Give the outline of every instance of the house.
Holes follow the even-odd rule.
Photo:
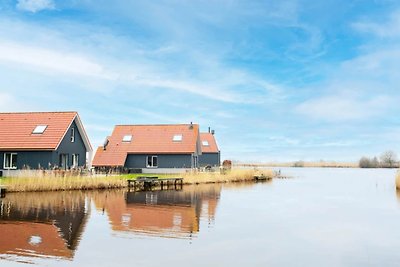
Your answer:
[[[82,123],[77,112],[28,112],[26,113],[0,113],[0,170],[8,170],[8,175],[13,171],[27,168],[34,169],[49,169],[56,168],[67,169],[87,166],[88,155],[92,150],[89,140],[86,134]]]
[[[200,220],[203,219],[210,223],[215,220],[215,215],[220,197],[221,185],[198,185],[196,189],[183,187],[183,189],[178,191],[164,190],[165,191],[128,192],[122,193],[118,191],[108,192],[99,192],[94,200],[94,203],[97,209],[105,211],[113,231],[118,232],[132,233],[140,235],[173,238],[190,238],[196,235],[200,230]]]
[[[198,158],[201,152],[199,125],[190,123],[191,124],[160,125],[119,125],[115,126],[112,135],[107,138],[103,146],[98,148],[93,161],[93,166],[97,168],[108,168],[131,169],[139,172],[150,173],[170,172],[172,170],[175,172],[198,167]]]
[[[42,193],[34,192],[36,193],[25,193],[23,199],[17,194],[8,194],[4,199],[0,199],[0,234],[1,238],[0,245],[0,255],[14,255],[26,257],[54,257],[66,259],[72,259],[77,249],[88,219],[90,210],[87,208],[84,195],[71,193],[50,192]]]
[[[200,167],[208,167],[206,166],[216,167],[220,166],[220,152],[215,138],[214,131],[213,131],[206,133],[202,133],[200,134],[202,155],[200,155],[199,159],[199,163]]]

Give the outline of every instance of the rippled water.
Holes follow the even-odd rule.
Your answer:
[[[283,174],[292,175],[293,179],[276,179],[271,182],[228,185],[209,185],[187,186],[178,191],[129,192],[125,190],[80,192],[8,194],[1,200],[0,235],[0,266],[34,265],[39,266],[265,266],[400,266],[400,202],[394,186],[395,170],[325,169],[282,169]]]

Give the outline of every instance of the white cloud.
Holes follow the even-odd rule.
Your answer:
[[[378,116],[384,114],[392,103],[391,99],[386,96],[371,96],[368,98],[363,97],[350,93],[352,90],[347,91],[349,92],[337,93],[332,95],[328,95],[306,101],[298,105],[295,110],[299,113],[313,119],[332,122],[360,120],[367,120]]]
[[[55,8],[55,5],[53,1],[51,0],[18,0],[18,2],[16,6],[18,10],[24,11],[28,11],[34,13],[44,10],[48,9],[51,10]]]
[[[369,33],[375,35],[379,37],[400,37],[400,10],[396,10],[391,14],[386,21],[380,22],[374,22],[367,20],[357,22],[352,24],[352,27],[356,30],[363,33]]]
[[[103,66],[83,56],[67,53],[60,51],[28,46],[19,44],[20,43],[4,42],[0,41],[0,61],[18,64],[23,66],[42,70],[47,72],[64,73],[75,75],[85,76],[106,79],[113,79],[117,76],[106,72]]]
[[[32,108],[21,100],[17,100],[11,93],[1,92],[7,90],[7,88],[0,88],[0,112],[7,112],[20,111],[29,110]]]

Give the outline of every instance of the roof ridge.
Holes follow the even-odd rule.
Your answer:
[[[192,125],[189,123],[183,124],[183,123],[181,124],[119,124],[115,125],[115,127],[118,126],[185,126]],[[200,125],[197,123],[192,123],[193,126],[194,125]]]
[[[0,114],[42,114],[59,113],[79,113],[76,111],[29,111],[27,112],[0,112]]]

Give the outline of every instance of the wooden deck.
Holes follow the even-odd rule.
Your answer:
[[[183,178],[160,178],[153,176],[142,176],[144,177],[139,177],[136,179],[129,179],[127,180],[128,184],[128,189],[132,188],[133,187],[135,191],[137,188],[141,188],[144,190],[150,190],[154,187],[158,185],[160,186],[161,190],[162,190],[166,187],[167,190],[170,186],[174,186],[174,189],[178,189],[179,186],[181,190],[183,186]]]

